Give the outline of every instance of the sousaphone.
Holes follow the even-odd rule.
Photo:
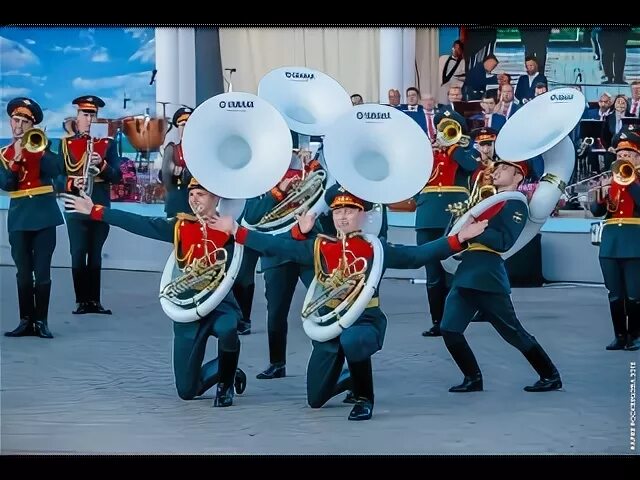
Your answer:
[[[576,151],[569,135],[581,119],[584,111],[585,97],[580,91],[570,88],[558,88],[540,95],[524,105],[507,121],[498,134],[495,145],[496,155],[501,159],[513,162],[522,162],[542,154],[545,171],[528,205],[526,197],[519,192],[501,192],[480,202],[454,223],[450,234],[456,234],[470,215],[477,216],[499,202],[512,199],[522,201],[528,209],[528,220],[523,230],[512,248],[501,255],[505,260],[520,250],[534,238],[555,208],[571,177],[575,166]],[[454,274],[460,262],[455,256],[442,261],[443,266],[447,272]]]
[[[222,215],[230,215],[237,219],[241,216],[246,199],[260,195],[272,188],[287,170],[292,147],[291,135],[286,123],[277,110],[265,100],[249,93],[233,92],[215,96],[205,101],[194,110],[184,128],[182,143],[185,163],[195,179],[207,190],[220,197],[218,212]],[[190,322],[198,320],[211,312],[224,299],[231,289],[239,271],[243,254],[243,245],[235,243],[233,256],[229,263],[226,259],[226,251],[220,248],[211,254],[212,260],[203,265],[198,263],[183,270],[179,269],[173,251],[167,260],[160,284],[160,302],[165,313],[176,322]]]
[[[339,185],[349,192],[365,200],[379,205],[394,203],[413,196],[420,191],[431,175],[433,164],[433,155],[430,143],[424,132],[414,120],[402,112],[390,106],[373,104],[366,104],[353,107],[335,122],[328,131],[324,140],[325,159],[329,170]],[[383,273],[384,255],[382,245],[378,237],[382,214],[381,209],[375,209],[368,214],[363,234],[365,239],[373,246],[373,262],[367,262],[366,268],[356,272],[335,272],[332,278],[326,279],[317,271],[305,298],[302,313],[303,328],[310,338],[317,341],[326,341],[336,337],[358,319],[375,293]],[[364,265],[361,259],[357,259],[351,266]],[[330,308],[328,304],[338,302],[338,306]]]
[[[274,69],[264,76],[258,86],[258,96],[266,100],[278,110],[285,120],[289,129],[298,136],[298,148],[310,150],[310,136],[324,136],[328,128],[342,115],[351,110],[352,106],[349,94],[337,81],[325,73],[305,67],[291,66]],[[324,201],[324,192],[333,182],[325,169],[319,169],[305,176],[299,184],[287,194],[285,198],[256,225],[243,224],[255,230],[275,235],[290,230],[296,223],[295,216],[305,210],[319,214],[327,212],[328,208]],[[291,168],[302,168],[297,157],[289,152],[287,158],[291,163]],[[318,159],[324,168],[322,148]]]

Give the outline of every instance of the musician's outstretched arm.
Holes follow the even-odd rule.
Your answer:
[[[112,225],[126,230],[131,233],[148,238],[169,243],[173,243],[174,239],[174,231],[177,218],[167,219],[164,217],[149,217],[120,210],[98,206],[94,206],[90,217],[95,220],[103,221]]]
[[[464,249],[464,245],[460,243],[456,235],[445,237],[418,246],[414,246],[396,245],[384,242],[383,244],[384,254],[384,264],[385,268],[407,269],[413,269],[420,268],[435,260],[443,260],[456,253]]]
[[[284,235],[274,236],[267,234],[250,230],[240,226],[235,233],[236,242],[263,255],[272,256],[281,256],[300,265],[312,266],[314,262],[313,250],[315,239],[297,240],[292,237],[288,238]]]

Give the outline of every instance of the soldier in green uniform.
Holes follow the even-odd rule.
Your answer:
[[[445,147],[436,142],[434,144],[434,161],[432,174],[427,184],[420,193],[416,195],[416,239],[418,245],[437,239],[443,236],[451,220],[451,213],[447,211],[448,206],[457,202],[462,202],[468,198],[470,176],[477,167],[477,162],[473,153],[458,144]],[[446,273],[438,260],[426,264],[427,293],[433,327],[423,332],[422,336],[440,336],[440,325],[444,309],[444,304],[448,291]],[[442,120],[449,119],[456,121],[460,126],[462,133],[466,135],[466,126],[465,119],[457,113],[448,111],[436,113],[434,120],[436,127]]]
[[[165,212],[168,218],[176,216],[177,213],[192,213],[189,203],[189,199],[188,184],[192,177],[186,165],[183,153],[181,141],[184,127],[193,110],[187,107],[182,107],[175,112],[172,119],[172,125],[179,130],[180,143],[169,142],[164,149],[162,167],[160,171],[159,180],[163,183],[166,192],[165,197]]]
[[[338,189],[334,198],[329,202],[336,230],[340,232],[340,239],[322,235],[309,235],[315,224],[316,218],[311,214],[298,218],[298,224],[290,231],[291,239],[287,235],[273,236],[242,228],[230,217],[219,217],[212,223],[220,230],[231,232],[239,243],[264,255],[277,255],[309,268],[314,267],[316,277],[327,275],[331,276],[338,272],[346,274],[340,261],[345,255],[350,265],[362,264],[361,260],[365,258],[369,269],[373,262],[373,247],[362,235],[364,212],[371,208],[371,204],[356,197],[343,189]],[[313,408],[320,408],[331,398],[350,388],[357,400],[349,416],[349,420],[367,420],[371,418],[374,404],[374,394],[371,356],[382,348],[386,329],[386,318],[379,306],[379,299],[376,293],[354,324],[344,330],[336,338],[323,342],[313,341],[313,351],[307,367],[307,402]],[[434,258],[443,259],[462,249],[461,243],[481,233],[487,225],[485,221],[465,226],[458,235],[440,239],[418,247],[394,246],[383,240],[384,258],[383,268],[418,268]],[[345,357],[349,368],[349,376],[341,375]],[[318,312],[322,315],[336,306],[327,304]]]
[[[66,183],[66,190],[76,194],[81,190],[91,189],[91,197],[95,203],[110,207],[110,184],[120,182],[122,178],[116,142],[110,137],[97,139],[90,137],[90,126],[97,116],[99,108],[105,107],[104,101],[96,96],[81,96],[71,102],[77,106],[76,126],[77,130],[75,135],[62,139],[60,152],[64,158],[67,178]],[[72,274],[76,299],[76,309],[73,314],[85,314],[90,313],[111,314],[111,310],[105,309],[100,302],[101,285],[102,249],[109,233],[109,224],[105,222],[93,222],[79,215],[65,212],[72,259]]]
[[[240,318],[240,311],[231,291],[216,308],[202,318],[191,322],[173,322],[173,364],[176,390],[181,399],[190,400],[203,394],[217,384],[214,407],[226,407],[233,405],[234,389],[240,395],[246,387],[246,374],[238,366],[240,343],[237,333],[237,323]],[[190,200],[193,211],[201,212],[199,217],[182,213],[169,219],[147,217],[94,204],[90,198],[85,195],[78,197],[66,195],[65,205],[87,218],[87,221],[104,222],[119,227],[137,235],[174,244],[174,253],[177,265],[182,269],[207,255],[206,246],[212,249],[223,248],[227,251],[227,270],[233,257],[234,240],[226,233],[215,229],[207,220],[214,216],[219,198],[202,187],[196,180],[192,179],[188,187]],[[207,342],[210,336],[218,337],[218,358],[203,364]],[[205,228],[207,242],[203,241]]]
[[[288,315],[298,279],[302,281],[305,287],[309,286],[313,278],[313,271],[291,260],[285,255],[268,255],[261,255],[261,270],[264,274],[265,292],[267,303],[267,326],[270,364],[265,370],[257,375],[257,379],[269,379],[286,377],[286,349],[288,329]],[[301,162],[304,167],[307,175],[316,170],[322,168],[319,162],[311,158],[310,152],[302,150],[293,152],[291,164],[280,183],[270,191],[260,197],[248,201],[243,218],[248,225],[255,225],[284,200],[291,190],[298,184],[302,177]],[[251,280],[250,273],[251,264],[247,262],[242,276],[246,285]]]
[[[599,253],[599,258],[604,280],[608,293],[609,303],[615,338],[605,349],[610,350],[623,350],[634,351],[640,348],[640,165],[640,136],[632,131],[624,130],[612,139],[616,153],[616,162],[612,166],[613,170],[618,165],[626,164],[614,178],[602,183],[606,189],[600,197],[591,203],[591,210],[595,217],[605,216]]]
[[[21,97],[10,100],[7,106],[13,140],[11,144],[0,149],[0,188],[8,192],[11,199],[8,213],[7,226],[12,257],[17,268],[17,285],[20,321],[18,327],[4,334],[9,337],[18,337],[36,335],[42,338],[54,338],[48,327],[48,315],[51,287],[50,267],[56,244],[56,227],[64,222],[54,194],[54,180],[64,172],[61,158],[50,150],[50,143],[42,132],[28,131],[43,120],[42,108],[32,99]]]
[[[533,385],[525,387],[525,391],[536,392],[555,390],[562,387],[560,375],[550,359],[538,342],[523,327],[517,317],[510,297],[511,289],[502,254],[512,247],[524,228],[528,218],[524,205],[517,199],[496,204],[478,216],[476,220],[488,220],[488,228],[471,242],[461,256],[461,262],[453,278],[451,290],[447,298],[441,331],[446,347],[464,375],[463,383],[449,389],[450,392],[462,392],[481,391],[483,387],[482,375],[473,353],[464,336],[464,332],[478,311],[483,319],[491,323],[503,339],[520,351],[540,376],[540,380]],[[498,193],[516,190],[527,174],[526,162],[513,163],[504,161],[498,161],[492,174],[493,184]]]
[[[259,256],[254,250],[246,250],[243,255],[239,272],[233,287],[233,292],[242,313],[242,320],[238,322],[238,335],[244,335],[251,334],[251,316],[255,287],[255,272]],[[252,199],[246,204],[250,206],[258,199]]]

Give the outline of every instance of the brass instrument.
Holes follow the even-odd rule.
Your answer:
[[[83,167],[83,173],[82,177],[84,181],[84,185],[83,189],[87,196],[91,196],[93,191],[94,181],[95,177],[100,173],[99,168],[95,165],[91,163],[91,160],[94,150],[93,151],[94,141],[91,136],[87,141],[87,147],[85,157],[85,161]]]
[[[611,170],[613,177],[613,182],[625,186],[629,185],[635,181],[638,175],[637,171],[640,169],[640,167],[636,167],[630,160],[617,160],[612,163]],[[611,213],[618,211],[621,195],[621,190],[618,190],[615,199],[607,198],[607,210]]]
[[[621,185],[629,185],[635,181],[637,177],[637,173],[636,172],[640,167],[636,167],[631,161],[627,160],[617,160],[612,163],[611,167],[611,171],[615,182]]]
[[[582,157],[586,151],[588,147],[592,146],[594,143],[594,138],[592,137],[587,137],[582,140],[582,141],[580,145],[577,150],[577,157]]]
[[[468,199],[462,202],[458,202],[448,205],[447,210],[453,214],[454,218],[458,218],[464,215],[469,210],[482,201],[496,194],[497,191],[494,185],[490,183],[486,183],[483,178],[485,172],[483,171],[478,174],[474,183],[474,186]]]
[[[327,305],[331,308],[336,308],[337,304],[332,306],[328,305],[331,301],[337,301],[345,304],[345,309],[350,308],[352,303],[359,295],[365,285],[368,263],[366,259],[362,257],[356,257],[350,264],[346,255],[346,236],[338,232],[338,238],[341,238],[342,244],[342,256],[336,269],[329,274],[324,273],[321,268],[318,268],[317,281],[323,286],[323,292],[303,309],[302,314],[302,318],[307,318],[322,307]],[[319,258],[315,260],[319,262]]]
[[[206,219],[200,215],[201,209],[194,213],[202,226],[205,253],[203,257],[195,259],[189,263],[192,249],[181,258],[177,257],[179,252],[175,252],[176,260],[186,263],[181,275],[177,276],[164,286],[160,292],[160,297],[164,298],[177,305],[184,305],[196,302],[203,296],[216,289],[225,277],[226,273],[227,253],[226,249],[219,247],[210,252],[208,247],[211,242],[207,238]]]
[[[48,145],[48,141],[47,137],[42,129],[36,128],[35,127],[26,131],[23,135],[21,139],[21,147],[32,153],[36,153],[44,151]]]
[[[458,122],[452,119],[446,118],[440,121],[437,126],[437,131],[436,142],[439,146],[448,147],[457,143],[462,147],[466,148],[470,143],[470,137],[462,134],[462,127]]]
[[[319,197],[324,194],[324,185],[327,173],[322,169],[313,171],[307,176],[303,165],[302,172],[303,176],[299,183],[293,188],[289,192],[283,200],[264,216],[256,225],[258,227],[263,227],[273,222],[277,222],[291,216],[292,212],[304,210],[308,206],[314,204]]]

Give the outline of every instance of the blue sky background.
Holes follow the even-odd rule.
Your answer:
[[[146,108],[150,108],[151,114],[155,112],[155,85],[148,85],[155,62],[154,28],[35,28],[1,27],[0,35],[0,138],[11,137],[6,110],[7,101],[18,96],[27,96],[37,101],[44,110],[44,120],[41,126],[46,126],[48,135],[52,138],[59,137],[63,132],[62,125],[64,118],[75,115],[75,108],[70,102],[80,95],[97,95],[105,101],[106,105],[99,113],[99,117],[116,118],[144,113]],[[122,103],[125,95],[130,99],[125,110]]]

